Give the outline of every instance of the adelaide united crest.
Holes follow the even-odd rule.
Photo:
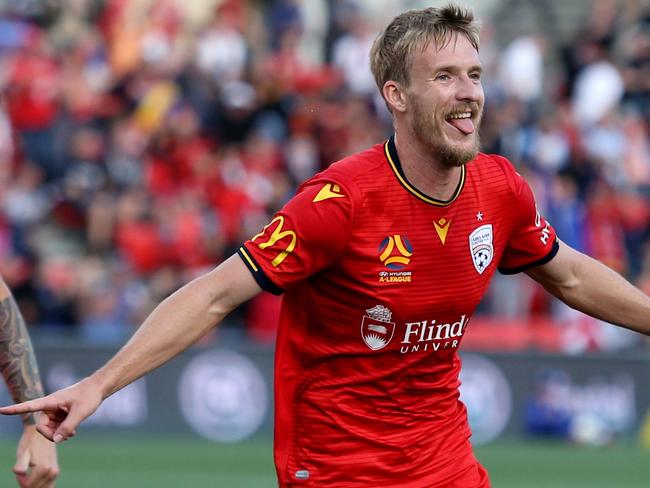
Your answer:
[[[469,236],[469,244],[474,266],[479,274],[482,274],[492,261],[494,252],[493,245],[493,230],[491,224],[485,224],[475,229]]]
[[[366,345],[373,350],[380,350],[387,346],[393,337],[395,329],[395,323],[391,322],[392,312],[388,308],[381,305],[376,306],[366,310],[366,315],[364,315],[361,326],[361,335]]]

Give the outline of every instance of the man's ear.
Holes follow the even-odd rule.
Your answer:
[[[384,84],[382,92],[385,100],[391,109],[398,112],[405,112],[407,107],[405,94],[402,86],[395,81],[389,80]]]

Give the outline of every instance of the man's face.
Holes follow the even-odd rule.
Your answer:
[[[424,51],[416,50],[413,56],[410,83],[406,89],[408,126],[415,137],[439,162],[448,167],[459,166],[472,160],[477,154],[479,147],[478,127],[482,116],[484,97],[481,81],[481,65],[477,51],[464,35],[454,35],[448,43],[440,50],[431,42]]]

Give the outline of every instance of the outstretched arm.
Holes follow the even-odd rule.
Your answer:
[[[32,344],[22,316],[5,282],[0,277],[0,369],[14,401],[22,402],[43,396],[43,389]],[[23,414],[24,431],[18,445],[16,461],[13,469],[20,487],[52,486],[59,472],[55,446],[36,432],[34,413]]]
[[[190,282],[159,304],[125,346],[103,367],[92,376],[101,389],[103,399],[171,359],[192,345],[222,321],[225,316],[242,303],[257,295],[261,290],[239,256],[234,255],[212,271]]]
[[[541,284],[548,291],[571,307],[599,319],[645,334],[650,336],[650,298],[627,281],[620,275],[598,261],[560,242],[559,252],[550,262],[530,269],[526,273]]]
[[[58,391],[46,397],[12,406],[0,408],[0,414],[14,414],[37,411],[44,411],[38,422],[38,430],[49,439],[59,442],[73,436],[78,425],[96,410],[103,400],[115,392],[156,368],[186,349],[222,321],[229,312],[262,291],[238,255],[234,255],[210,272],[192,281],[160,303],[121,350],[101,368],[90,376],[66,389]]]

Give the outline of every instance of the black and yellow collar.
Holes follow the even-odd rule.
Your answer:
[[[404,188],[417,197],[425,202],[433,205],[442,207],[447,206],[454,202],[460,194],[463,188],[465,181],[466,169],[465,165],[461,166],[461,176],[456,189],[450,199],[445,201],[436,199],[429,196],[420,191],[411,184],[406,177],[399,159],[395,144],[394,135],[384,144],[385,153],[388,161],[397,178]]]

